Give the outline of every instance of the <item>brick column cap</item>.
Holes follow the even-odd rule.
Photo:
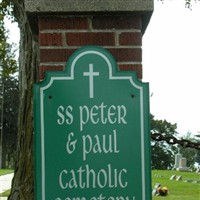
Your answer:
[[[154,5],[152,0],[33,0],[25,0],[25,9],[29,17],[32,21],[36,21],[36,16],[41,15],[56,14],[56,15],[65,13],[75,15],[95,13],[106,13],[119,14],[121,15],[127,13],[142,13],[142,21],[143,19],[142,32],[144,33],[152,14]],[[35,26],[34,23],[33,26]]]
[[[153,10],[153,0],[33,0],[25,0],[25,7],[26,11],[31,13],[46,12],[132,12],[141,11],[152,12]]]

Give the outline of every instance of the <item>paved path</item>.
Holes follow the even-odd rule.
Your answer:
[[[2,193],[7,190],[11,188],[11,182],[14,174],[12,173],[13,174],[9,174],[0,176],[0,193]],[[8,198],[4,197],[0,197],[0,200],[5,200]]]

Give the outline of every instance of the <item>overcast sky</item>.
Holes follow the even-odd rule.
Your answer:
[[[157,119],[165,119],[172,123],[177,123],[178,127],[177,131],[184,136],[188,131],[195,135],[200,131],[200,3],[194,3],[192,10],[186,9],[184,6],[184,0],[165,0],[164,4],[155,0],[155,9],[148,27],[143,38],[143,81],[150,83],[150,91],[153,95],[150,99],[150,106],[151,112],[155,117]]]

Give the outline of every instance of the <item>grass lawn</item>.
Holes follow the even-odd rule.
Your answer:
[[[0,194],[0,197],[8,197],[9,193],[10,195],[10,190],[8,190]]]
[[[6,174],[13,173],[15,171],[11,169],[0,169],[0,175],[5,175]]]
[[[194,172],[180,172],[176,171],[158,170],[153,170],[152,173],[152,189],[156,183],[160,183],[162,187],[166,186],[169,190],[169,195],[165,197],[159,196],[154,196],[153,195],[152,200],[159,200],[163,199],[168,200],[200,200],[200,183],[183,182],[186,180],[200,181],[200,175]],[[181,181],[171,180],[170,179],[171,175],[182,176],[182,180]],[[11,173],[13,173],[13,170],[5,170],[0,169],[0,175]],[[0,194],[0,196],[8,196],[10,192],[10,189],[2,194]]]
[[[160,183],[162,187],[165,186],[169,189],[169,195],[165,197],[159,196],[154,196],[153,195],[152,200],[156,200],[163,199],[163,198],[167,200],[200,200],[200,183],[183,182],[185,181],[183,180],[189,180],[200,181],[200,175],[194,172],[181,172],[175,171],[157,170],[153,170],[152,173],[152,185],[153,189],[156,183]],[[170,180],[171,175],[182,176],[182,181]]]

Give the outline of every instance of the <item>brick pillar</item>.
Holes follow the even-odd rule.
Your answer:
[[[142,36],[150,18],[153,8],[153,0],[144,0],[142,3],[135,0],[127,0],[120,3],[115,0],[105,1],[107,0],[72,0],[59,0],[50,4],[47,0],[36,0],[35,4],[33,5],[31,0],[25,0],[25,6],[31,17],[36,15],[38,23],[36,26],[38,26],[40,53],[39,79],[42,80],[45,75],[45,71],[54,70],[63,70],[70,55],[77,49],[85,45],[97,45],[106,48],[115,58],[119,67],[119,70],[129,70],[136,71],[138,78],[142,80]]]

